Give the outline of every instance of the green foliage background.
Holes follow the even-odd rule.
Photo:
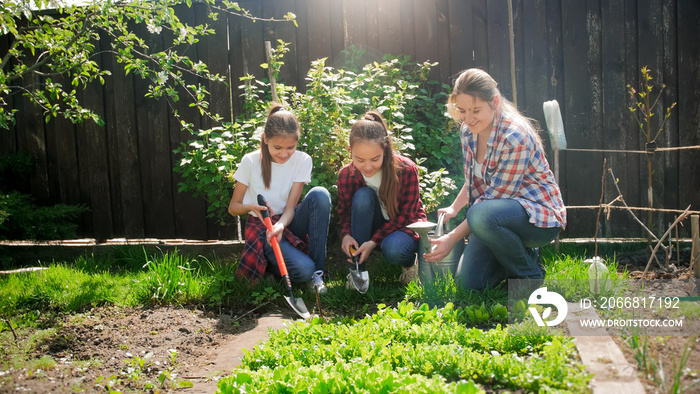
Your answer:
[[[352,124],[367,110],[376,110],[382,113],[392,133],[395,149],[402,154],[412,158],[419,165],[421,174],[421,196],[427,211],[434,211],[448,195],[456,189],[452,176],[461,174],[461,153],[458,135],[451,120],[444,114],[447,86],[428,80],[429,71],[436,63],[415,63],[407,56],[385,56],[383,62],[374,62],[361,67],[351,62],[341,69],[325,66],[326,58],[315,60],[306,76],[307,84],[304,91],[279,81],[276,86],[279,100],[290,108],[299,119],[302,129],[298,148],[310,154],[314,162],[312,180],[307,187],[324,186],[335,196],[337,173],[343,165],[349,162],[348,131]],[[245,113],[232,123],[194,133],[195,138],[175,151],[182,157],[176,170],[182,174],[184,180],[178,190],[191,192],[209,200],[209,217],[224,217],[234,183],[232,176],[240,159],[244,154],[258,149],[260,136],[272,97],[269,80],[259,80],[249,75],[243,78],[241,87]],[[288,50],[287,43],[280,41],[270,61],[262,65],[277,77],[283,64],[283,56]],[[351,60],[358,56],[346,56]]]

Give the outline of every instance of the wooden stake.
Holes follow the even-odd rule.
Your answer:
[[[691,215],[691,225],[692,239],[691,266],[693,269],[695,278],[700,278],[700,228],[699,221],[700,215]]]
[[[271,42],[269,41],[265,41],[265,48],[266,56],[268,64],[268,75],[270,80],[270,84],[273,102],[279,103],[279,99],[277,93],[276,84],[276,80],[270,63],[272,59],[272,55]]]

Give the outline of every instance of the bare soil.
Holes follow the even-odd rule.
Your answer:
[[[237,361],[242,345],[252,351],[253,341],[243,345],[235,340],[255,329],[261,316],[253,312],[240,319],[215,312],[168,306],[142,309],[128,309],[112,307],[100,307],[83,314],[63,316],[61,330],[37,345],[36,357],[49,356],[56,360],[55,367],[37,371],[29,371],[25,368],[0,371],[0,392],[14,392],[57,393],[106,391],[110,388],[122,392],[159,392],[182,391],[175,388],[178,383],[189,382],[195,387],[181,390],[190,393],[215,392],[217,378],[229,373]],[[680,373],[682,387],[687,387],[700,379],[700,345],[697,337],[676,337],[649,338],[649,351],[647,356],[663,367],[666,383],[670,387],[681,356],[689,344],[694,348],[685,367]],[[619,255],[620,267],[641,274],[648,259],[633,256]],[[670,276],[677,279],[691,278],[686,260],[679,264]],[[659,384],[640,372],[640,377],[650,393],[664,392]],[[613,337],[631,364],[636,364],[634,354],[619,337]],[[662,272],[654,265],[648,277],[668,277],[670,273]],[[700,383],[685,392],[700,393]],[[158,377],[170,374],[161,385]],[[176,350],[177,356],[173,363],[171,349]],[[46,327],[56,326],[56,322],[47,321]],[[233,315],[242,315],[247,311],[239,311]]]
[[[87,392],[104,391],[109,387],[122,392],[169,392],[180,382],[191,382],[195,387],[187,392],[215,392],[217,378],[230,372],[238,360],[220,358],[221,353],[235,353],[227,347],[236,337],[255,327],[257,316],[253,315],[240,320],[232,320],[229,315],[217,315],[211,312],[168,306],[145,309],[129,309],[110,307],[95,308],[86,314],[64,316],[61,330],[38,345],[37,357],[50,356],[57,361],[54,368],[34,372],[21,369],[0,372],[0,392],[14,392],[59,393],[83,391]],[[158,377],[171,374],[161,385]],[[177,357],[173,361],[172,350],[177,352]],[[253,343],[247,347],[252,351]],[[216,365],[215,361],[226,366]]]

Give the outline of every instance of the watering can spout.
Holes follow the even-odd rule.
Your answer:
[[[408,225],[407,227],[415,232],[419,235],[424,250],[431,250],[431,246],[429,234],[435,227],[437,224],[427,221],[422,221],[420,222],[416,222]]]

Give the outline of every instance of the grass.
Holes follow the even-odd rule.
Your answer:
[[[255,286],[235,277],[235,261],[186,256],[176,252],[149,254],[142,247],[129,246],[116,248],[104,257],[84,256],[72,261],[55,261],[48,265],[47,271],[0,276],[0,299],[6,300],[0,307],[0,340],[2,347],[3,368],[30,367],[32,371],[43,370],[56,362],[49,357],[30,362],[30,355],[41,346],[42,340],[53,335],[60,329],[59,316],[76,314],[96,306],[109,305],[132,307],[168,304],[203,306],[210,309],[248,311],[258,308],[263,311],[273,305],[286,309],[283,285],[277,280],[263,279]],[[320,298],[320,306],[313,291],[303,284],[295,284],[295,294],[303,299],[312,312],[323,312],[327,318],[351,321],[375,314],[380,310],[379,304],[394,306],[405,300],[440,308],[452,302],[456,308],[482,305],[484,312],[495,306],[507,304],[507,288],[499,287],[482,292],[469,291],[457,286],[452,278],[439,279],[431,285],[421,286],[414,283],[405,286],[396,281],[402,269],[389,264],[378,254],[373,254],[369,263],[371,286],[365,295],[344,288],[348,266],[343,258],[329,254],[326,281],[330,291]],[[570,301],[588,295],[588,264],[584,263],[590,246],[562,244],[558,252],[552,247],[543,248],[542,255],[547,271],[546,285],[550,291],[557,291]],[[547,335],[541,328],[528,322],[508,327],[519,338]],[[638,338],[629,343],[635,349],[642,365],[656,366]],[[9,324],[26,340],[20,349],[14,343]],[[689,316],[698,316],[697,303],[691,303],[686,312]],[[611,272],[617,271],[617,264],[614,259],[608,261]],[[89,360],[84,367],[99,364],[101,360]],[[679,363],[688,359],[685,353]]]

